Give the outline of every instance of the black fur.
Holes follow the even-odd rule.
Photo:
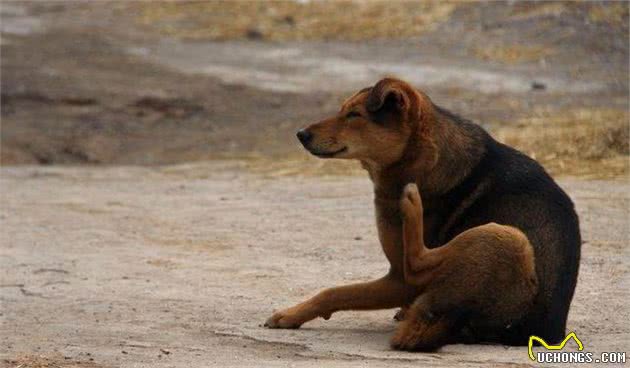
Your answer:
[[[434,209],[425,209],[425,217],[432,217],[437,224],[432,233],[425,234],[427,244],[434,247],[444,244],[465,230],[491,222],[514,226],[526,234],[534,248],[539,290],[533,307],[524,317],[508,326],[490,331],[474,325],[474,321],[469,321],[466,331],[474,333],[476,341],[492,341],[512,345],[526,345],[530,335],[538,335],[549,343],[560,342],[565,336],[566,320],[576,284],[580,259],[581,241],[578,218],[571,200],[549,175],[540,164],[522,153],[495,140],[481,128],[443,109],[436,107],[439,113],[468,133],[473,135],[484,148],[484,152],[478,163],[460,183],[446,193],[430,200],[441,204]],[[464,208],[460,207],[462,203],[468,203]]]

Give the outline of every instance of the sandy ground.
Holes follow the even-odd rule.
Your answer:
[[[296,176],[273,177],[249,171],[241,161],[226,161],[150,168],[118,167],[103,168],[21,167],[1,168],[2,208],[2,246],[0,250],[0,365],[15,367],[31,360],[78,367],[315,366],[476,366],[494,363],[530,366],[526,348],[452,345],[435,354],[396,353],[388,348],[388,339],[397,324],[392,319],[394,311],[336,313],[330,321],[317,320],[298,330],[269,330],[260,326],[273,310],[296,303],[324,287],[370,279],[382,275],[388,267],[377,242],[369,180],[361,176],[306,177]],[[630,255],[628,227],[629,184],[619,181],[586,181],[565,178],[559,182],[572,195],[580,214],[584,243],[579,282],[568,325],[581,338],[587,351],[629,351],[630,343],[629,278]]]

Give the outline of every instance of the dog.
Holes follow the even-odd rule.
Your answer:
[[[398,315],[402,319],[391,341],[393,349],[413,351],[432,351],[451,343],[493,343],[509,345],[526,345],[531,334],[550,342],[559,342],[564,338],[568,312],[576,284],[580,259],[581,241],[578,218],[571,200],[537,162],[518,151],[496,141],[481,127],[434,104],[427,95],[398,78],[384,78],[371,87],[360,90],[345,101],[336,115],[298,131],[297,138],[310,153],[321,158],[357,159],[368,173],[374,187],[374,200],[379,239],[391,267],[386,275],[374,281],[325,289],[309,300],[273,314],[264,325],[270,328],[297,328],[318,316],[328,320],[336,311],[402,308]]]

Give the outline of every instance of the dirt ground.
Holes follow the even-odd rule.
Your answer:
[[[274,2],[264,8],[249,2],[0,2],[1,57],[0,196],[0,367],[102,367],[299,366],[530,366],[524,348],[452,345],[432,354],[399,353],[388,349],[388,339],[395,328],[392,311],[338,313],[329,321],[317,320],[298,330],[269,330],[260,326],[273,310],[295,304],[321,288],[379,277],[388,269],[376,236],[369,180],[356,164],[311,159],[300,148],[294,136],[296,129],[336,111],[343,97],[387,74],[401,77],[424,89],[437,103],[481,124],[499,139],[517,147],[542,162],[574,199],[580,216],[584,243],[579,283],[568,323],[589,351],[630,351],[629,319],[630,207],[628,7],[621,3],[583,2],[428,3],[391,8],[380,2],[365,3],[356,13],[345,2]]]
[[[25,167],[1,169],[2,202],[1,295],[0,362],[11,368],[42,355],[55,364],[84,367],[285,366],[431,366],[530,365],[526,348],[452,345],[435,354],[401,353],[388,349],[388,339],[394,329],[393,311],[336,313],[329,321],[317,320],[298,330],[268,330],[261,325],[273,310],[296,303],[324,287],[372,279],[386,273],[387,263],[381,252],[374,224],[370,182],[366,177],[331,176],[318,178],[302,176],[269,177],[247,170],[245,162],[229,161],[150,168],[128,167],[96,168]],[[572,196],[580,214],[584,246],[579,281],[567,326],[581,338],[587,351],[628,351],[630,340],[629,280],[630,254],[628,227],[629,184],[621,181],[585,181],[565,179],[559,182]]]

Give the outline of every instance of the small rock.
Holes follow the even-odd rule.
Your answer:
[[[249,28],[246,32],[246,38],[250,39],[251,40],[259,40],[263,39],[264,35],[263,34],[259,29],[253,28]]]
[[[295,25],[295,20],[293,16],[289,15],[288,15],[284,17],[283,20],[285,23],[292,26]]]
[[[531,84],[531,89],[534,90],[545,90],[546,88],[546,84],[537,81],[533,81]]]

